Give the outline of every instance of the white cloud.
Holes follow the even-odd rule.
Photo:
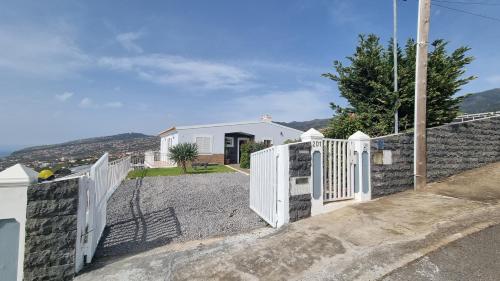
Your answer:
[[[69,99],[75,94],[71,92],[65,92],[61,94],[55,96],[56,99],[62,102],[64,102]]]
[[[134,52],[137,53],[142,53],[143,49],[137,44],[134,42],[137,40],[142,36],[142,32],[129,32],[125,33],[117,34],[116,39],[121,46],[128,51]]]
[[[248,89],[256,85],[251,82],[253,75],[241,68],[226,64],[213,62],[189,59],[183,57],[158,54],[153,54],[131,57],[104,57],[99,60],[99,65],[122,71],[131,71],[136,73],[142,79],[159,84],[178,84],[204,88],[210,90],[222,89],[241,90]]]
[[[0,70],[4,70],[16,72],[25,75],[56,79],[77,75],[77,71],[84,67],[88,66],[91,59],[77,46],[70,33],[53,29],[49,31],[37,28],[17,26],[5,26],[0,26],[0,66]]]
[[[84,97],[80,102],[78,107],[85,108],[101,109],[106,108],[119,108],[123,107],[123,103],[119,101],[105,102],[104,103],[100,102],[96,102],[92,99],[88,97]]]
[[[118,101],[114,101],[116,102],[109,102],[104,104],[105,107],[112,108],[119,108],[123,107],[123,103]]]
[[[485,78],[487,82],[489,82],[491,84],[497,84],[498,87],[500,83],[500,75],[493,75]]]
[[[80,101],[79,106],[83,108],[89,108],[94,106],[94,104],[93,100],[87,97],[84,98]]]
[[[243,118],[240,116],[253,116],[254,120],[264,113],[272,114],[273,120],[282,121],[300,121],[309,120],[317,118],[323,118],[331,115],[331,110],[329,107],[329,101],[332,97],[331,94],[316,88],[306,88],[288,91],[276,91],[261,95],[256,95],[242,96],[235,99],[229,105],[225,105],[233,116],[229,118]]]

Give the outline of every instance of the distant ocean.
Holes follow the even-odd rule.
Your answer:
[[[0,145],[0,158],[3,158],[8,156],[13,152],[27,146],[15,145]]]
[[[8,150],[4,150],[0,148],[0,158],[3,158],[8,156],[14,151]]]

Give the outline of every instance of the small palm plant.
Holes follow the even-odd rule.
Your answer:
[[[169,149],[169,153],[170,153],[169,157],[179,165],[181,165],[182,168],[184,173],[187,173],[187,163],[189,162],[193,162],[198,156],[198,149],[196,144],[194,143],[182,143],[174,146]]]

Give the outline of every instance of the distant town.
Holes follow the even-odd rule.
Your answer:
[[[44,168],[49,168],[56,170],[63,168],[70,168],[92,164],[105,152],[109,152],[111,160],[120,158],[128,155],[139,154],[143,155],[145,151],[158,149],[159,145],[159,140],[156,136],[151,136],[138,133],[128,133],[117,135],[85,139],[52,145],[39,146],[31,147],[19,150],[4,158],[0,158],[0,171],[17,163],[21,163],[36,170]]]

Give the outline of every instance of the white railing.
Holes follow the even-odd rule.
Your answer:
[[[452,123],[459,123],[467,121],[471,121],[475,120],[480,119],[497,116],[500,116],[500,111],[495,111],[497,112],[488,112],[472,114],[466,114],[458,116],[454,119]]]
[[[143,154],[141,155],[132,155],[131,158],[131,169],[141,169],[145,167],[144,163],[145,159],[145,155]]]
[[[107,202],[116,189],[126,177],[131,167],[131,160],[129,156],[112,162],[108,162],[108,153],[105,153],[90,169],[89,173],[81,177],[79,183],[79,208],[77,218],[77,229],[78,235],[75,264],[76,273],[82,269],[84,263],[90,263],[94,255],[103,232],[106,225],[106,220]],[[86,255],[86,260],[83,259]]]
[[[145,154],[144,162],[144,166],[148,168],[160,168],[171,167],[175,167],[177,166],[175,162],[169,158],[169,153],[162,153],[158,151],[146,151]]]
[[[131,168],[131,157],[129,156],[110,162],[109,165],[108,172],[109,188],[107,192],[107,200],[112,195],[121,182],[125,179],[129,172]]]
[[[354,151],[352,147],[353,143],[347,140],[323,139],[323,167],[324,193],[324,202],[350,199],[354,199],[354,171],[353,167]]]

